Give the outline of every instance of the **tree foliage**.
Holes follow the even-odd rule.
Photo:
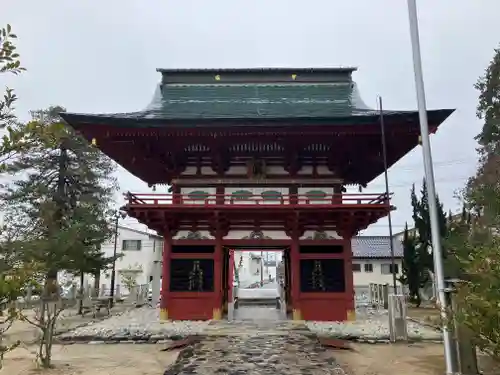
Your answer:
[[[424,269],[432,271],[434,268],[433,254],[432,250],[433,246],[432,240],[430,215],[428,193],[425,179],[423,181],[419,199],[417,195],[414,184],[411,191],[411,202],[413,211],[412,215],[416,232],[415,236],[417,241],[416,245],[419,256],[421,267]],[[436,197],[436,203],[438,214],[439,232],[441,240],[446,237],[447,229],[447,218],[443,206],[438,197]]]
[[[414,185],[412,186],[411,193],[412,216],[414,223],[414,231],[410,234],[406,226],[405,230],[403,244],[404,251],[402,275],[399,280],[408,287],[411,299],[418,307],[421,302],[420,291],[430,280],[430,276],[434,270],[433,249],[428,193],[425,180],[424,179],[420,192],[418,196]],[[446,215],[443,206],[438,197],[436,197],[436,203],[438,211],[439,229],[440,239],[443,240],[446,236],[448,229],[448,225]]]
[[[499,360],[500,356],[500,321],[498,314],[500,299],[500,239],[499,235],[500,223],[500,49],[497,49],[490,64],[475,86],[479,93],[479,102],[477,108],[477,117],[483,121],[482,131],[476,138],[479,144],[480,161],[477,172],[468,182],[463,192],[463,198],[466,208],[463,215],[467,219],[453,225],[447,240],[448,244],[460,266],[460,275],[463,280],[458,295],[459,308],[458,315],[474,334],[476,343]]]
[[[18,98],[12,88],[7,87],[4,93],[0,99],[0,129],[6,130],[2,138],[0,144],[0,167],[3,167],[3,162],[13,156],[13,155],[23,143],[18,142],[20,141],[20,134],[13,129],[17,119],[14,113],[14,105]],[[0,76],[3,74],[12,74],[17,75],[26,70],[22,66],[14,42],[17,38],[17,35],[13,33],[10,24],[5,27],[0,29]]]
[[[415,236],[409,234],[408,227],[406,223],[405,228],[403,242],[403,251],[402,274],[399,279],[400,282],[408,287],[410,301],[416,304],[417,308],[421,304],[420,289],[423,285],[424,276],[422,275],[423,271],[419,255],[416,247],[417,243]]]
[[[113,233],[110,224],[110,207],[116,187],[112,174],[114,170],[114,164],[98,150],[89,145],[86,140],[76,134],[61,122],[58,114],[65,109],[58,107],[52,107],[46,110],[32,111],[32,122],[21,126],[19,130],[30,145],[29,149],[7,164],[7,172],[13,176],[22,176],[9,186],[3,196],[4,207],[10,224],[22,229],[24,238],[28,240],[24,254],[28,258],[43,264],[52,278],[60,270],[80,271],[94,270],[101,244]]]
[[[57,283],[58,271],[69,271],[76,274],[97,273],[108,266],[113,259],[105,256],[101,251],[101,245],[112,235],[113,229],[110,207],[113,203],[113,195],[116,189],[116,181],[112,177],[115,167],[114,163],[63,123],[58,114],[65,110],[59,106],[31,112],[32,120],[26,124],[17,124],[13,129],[24,146],[17,149],[16,156],[5,163],[5,170],[13,180],[2,192],[2,208],[5,213],[8,230],[17,232],[20,239],[14,253],[20,270],[32,264],[42,271],[45,285],[41,298],[41,308],[36,320],[21,317],[41,330],[39,358],[45,368],[50,366],[52,342],[56,321],[64,306],[60,306],[60,288]]]

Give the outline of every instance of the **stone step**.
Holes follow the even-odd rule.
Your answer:
[[[238,298],[237,301],[237,307],[248,306],[276,306],[276,308],[279,308],[279,298]]]

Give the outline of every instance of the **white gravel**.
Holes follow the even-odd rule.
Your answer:
[[[102,339],[109,338],[121,338],[147,336],[158,336],[158,338],[199,334],[203,333],[209,322],[207,321],[177,321],[161,322],[159,319],[159,310],[150,308],[141,308],[128,311],[120,315],[113,316],[109,318],[74,330],[64,334],[62,337],[72,337],[91,336]]]
[[[61,336],[64,337],[82,337],[103,340],[109,339],[114,340],[127,340],[128,338],[161,339],[174,336],[181,336],[203,334],[210,321],[177,321],[159,322],[158,310],[150,308],[142,308],[129,311],[123,314],[111,317],[107,319],[84,327],[78,328]],[[370,340],[386,340],[389,336],[389,328],[387,312],[365,311],[358,315],[358,320],[351,322],[317,322],[309,321],[305,323],[312,332],[322,336],[332,336],[340,338],[354,338]],[[408,322],[408,333],[410,339],[425,340],[441,340],[442,336],[440,332],[413,322]]]

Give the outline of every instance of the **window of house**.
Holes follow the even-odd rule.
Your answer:
[[[141,244],[142,246],[141,240],[123,240],[122,243],[122,250],[125,251],[140,251],[141,249]]]
[[[387,264],[382,264],[381,267],[381,274],[390,274],[395,273],[395,274],[399,273],[399,269],[398,264],[394,264],[394,273],[393,270],[393,265],[389,263]]]
[[[353,272],[360,272],[361,270],[361,264],[355,263],[354,264],[353,262],[352,267]]]
[[[367,272],[373,272],[373,264],[367,263],[365,264],[364,265],[364,271]]]

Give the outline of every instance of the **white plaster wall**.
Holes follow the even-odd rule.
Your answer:
[[[180,174],[183,175],[193,175],[195,174],[197,169],[196,166],[187,166],[185,170]]]
[[[355,286],[367,286],[371,283],[383,284],[387,283],[391,285],[393,281],[392,274],[381,274],[381,264],[391,264],[391,258],[383,259],[357,259],[353,259],[353,264],[361,264],[361,271],[357,272],[353,272],[353,280]],[[394,263],[398,265],[398,272],[397,277],[401,276],[402,268],[402,259],[396,259]],[[368,263],[373,265],[373,272],[365,272],[364,267],[363,266]]]
[[[230,166],[226,173],[226,175],[235,175],[247,174],[247,167],[245,166],[240,165],[238,166]]]
[[[267,166],[267,170],[266,174],[269,175],[288,175],[288,172],[281,166]]]
[[[302,166],[297,173],[299,175],[312,175],[313,171],[313,167],[311,166]]]
[[[325,166],[321,165],[322,166],[317,166],[317,171],[318,175],[323,176],[331,176],[335,174],[327,168],[329,167]]]

